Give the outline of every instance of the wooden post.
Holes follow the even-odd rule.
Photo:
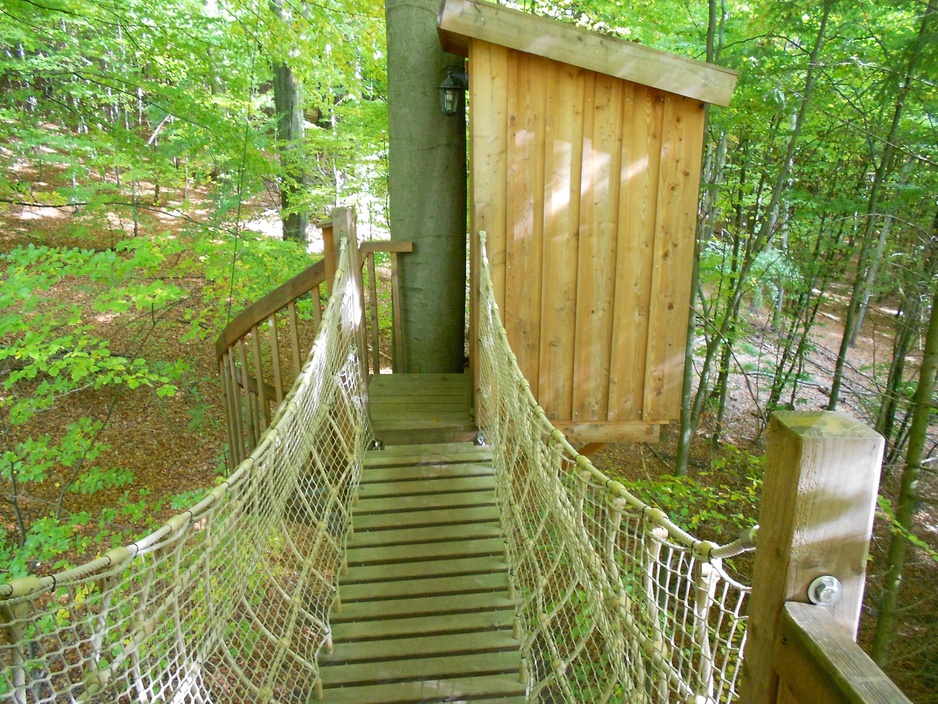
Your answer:
[[[865,569],[878,489],[884,441],[880,435],[858,421],[840,412],[779,412],[771,418],[751,599],[748,606],[749,622],[742,677],[741,701],[747,704],[775,704],[778,694],[778,675],[772,662],[783,602],[808,602],[808,587],[815,578],[830,574],[843,584],[840,598],[826,609],[852,639],[856,637],[865,578]]]
[[[359,350],[360,371],[362,378],[366,408],[368,407],[368,389],[369,377],[367,361],[367,350],[365,337],[362,274],[362,262],[357,239],[355,215],[354,210],[350,208],[337,208],[332,210],[332,222],[337,238],[341,238],[346,241],[350,271],[349,275],[359,296],[359,304],[357,309],[354,334]]]
[[[337,265],[336,255],[337,251],[332,222],[321,223],[323,242],[323,249],[326,272],[327,295],[331,296],[333,288]],[[318,290],[313,294],[318,296]]]

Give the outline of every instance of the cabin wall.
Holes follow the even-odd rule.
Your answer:
[[[484,229],[496,295],[512,347],[538,401],[555,424],[577,440],[652,439],[659,424],[678,417],[696,218],[704,113],[702,102],[475,39],[470,46],[470,108],[471,228],[474,236]]]

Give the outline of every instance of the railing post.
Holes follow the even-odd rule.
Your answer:
[[[357,309],[353,309],[356,316],[354,336],[359,350],[360,366],[366,409],[368,406],[368,389],[369,377],[367,361],[367,351],[365,335],[365,318],[364,313],[362,275],[362,261],[357,240],[356,223],[354,210],[350,208],[337,208],[332,210],[332,223],[336,237],[346,240],[350,270],[349,277],[359,296],[359,304]]]
[[[864,587],[866,562],[876,502],[884,442],[881,436],[855,419],[838,412],[778,412],[770,420],[762,500],[742,678],[741,700],[746,704],[767,704],[791,700],[789,695],[779,696],[778,679],[773,660],[781,610],[785,601],[809,602],[808,587],[816,578],[827,575],[837,578],[842,586],[840,597],[826,608],[851,637],[855,639]]]
[[[334,236],[333,223],[331,222],[322,223],[323,250],[326,273],[327,294],[331,297],[337,266],[337,254],[336,241]]]

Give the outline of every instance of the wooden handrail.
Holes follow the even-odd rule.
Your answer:
[[[286,306],[325,282],[327,277],[325,260],[320,260],[250,305],[238,314],[224,329],[218,337],[215,344],[216,356],[219,360],[231,346],[251,332],[253,328]]]
[[[362,242],[359,248],[360,257],[364,257],[366,254],[383,252],[390,253],[411,253],[413,250],[413,242],[409,241],[368,240]]]
[[[341,225],[334,234],[332,222],[322,223],[324,250],[323,258],[247,307],[228,323],[214,343],[222,383],[227,423],[230,461],[233,467],[250,454],[274,415],[273,407],[281,403],[300,370],[306,354],[300,339],[309,340],[308,335],[301,336],[297,300],[310,293],[313,299],[312,316],[313,334],[318,328],[321,318],[321,287],[324,282],[331,295],[337,257],[336,238],[346,238],[354,244],[354,214],[343,208],[333,212],[341,217]],[[414,251],[412,242],[366,241],[359,245],[352,266],[357,267],[356,286],[362,287],[360,269],[367,264],[370,276],[371,312],[373,329],[371,345],[374,374],[380,373],[377,315],[377,296],[374,255],[379,252],[390,253],[392,272],[392,314],[396,341],[400,344],[399,294],[397,287],[397,254]],[[367,375],[369,349],[366,331],[362,327],[359,342],[362,352],[362,372]],[[286,326],[286,340],[280,342]]]
[[[328,274],[325,258],[315,263],[244,309],[227,325],[219,335],[215,342],[216,358],[218,361],[232,345],[251,332],[254,327],[327,280]],[[359,254],[362,261],[366,255],[382,252],[393,253],[409,253],[413,251],[413,242],[407,242],[376,240],[370,240],[360,243]]]
[[[838,623],[826,608],[803,603],[787,602],[782,610],[775,648],[775,669],[779,677],[780,691],[786,690],[798,702],[813,702],[819,704],[912,704],[909,700],[858,645],[851,639],[842,624]]]

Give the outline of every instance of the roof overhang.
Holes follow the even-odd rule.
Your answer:
[[[438,27],[442,45],[447,52],[467,56],[470,40],[480,40],[605,74],[672,93],[722,106],[728,105],[738,78],[736,71],[672,54],[561,22],[478,0],[444,0],[438,20]]]

